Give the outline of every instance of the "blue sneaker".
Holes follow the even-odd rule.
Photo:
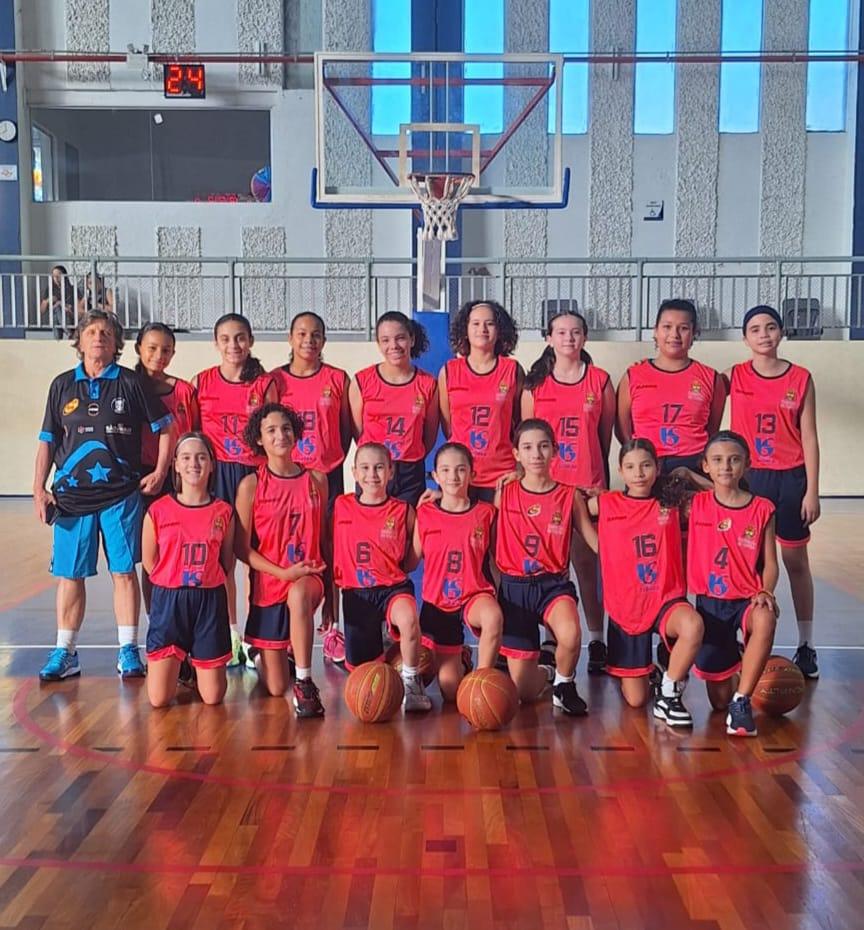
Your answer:
[[[117,670],[123,679],[130,678],[139,678],[145,676],[146,670],[140,658],[138,645],[132,644],[126,644],[121,646],[118,655]]]
[[[81,674],[78,653],[71,653],[63,647],[57,647],[51,651],[47,661],[38,674],[41,681],[59,681],[69,677],[74,677]]]
[[[728,703],[728,712],[726,721],[727,735],[750,737],[754,737],[758,734],[753,716],[750,698],[746,695]]]

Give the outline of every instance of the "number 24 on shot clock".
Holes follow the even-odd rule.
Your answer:
[[[163,89],[165,98],[191,98],[204,99],[206,95],[205,82],[205,66],[201,64],[165,63],[163,67]]]

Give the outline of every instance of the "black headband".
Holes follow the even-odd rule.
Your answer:
[[[777,310],[770,306],[766,305],[757,305],[748,310],[744,317],[742,325],[742,331],[745,335],[748,324],[753,317],[760,315],[766,315],[772,318],[782,330],[783,328],[783,321]]]

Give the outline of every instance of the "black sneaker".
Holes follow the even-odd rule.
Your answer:
[[[544,667],[555,667],[555,653],[557,645],[554,641],[546,640],[541,646],[537,664]]]
[[[310,678],[295,681],[293,688],[293,702],[297,717],[303,718],[324,716],[325,710],[321,702],[318,688]]]
[[[671,696],[666,696],[661,692],[656,695],[654,701],[654,717],[662,720],[671,727],[690,727],[694,724],[692,717],[682,700],[682,693],[680,687],[676,682],[675,693]]]
[[[661,670],[663,672],[667,671],[670,657],[670,652],[662,638],[658,640],[656,651],[656,664]]]
[[[750,698],[746,696],[742,696],[735,700],[729,702],[726,721],[727,735],[753,737],[757,735],[757,731],[753,715]]]
[[[807,679],[818,679],[819,673],[816,650],[811,647],[806,642],[799,646],[794,655],[793,662]]]
[[[553,706],[562,710],[569,715],[582,717],[587,715],[588,711],[586,703],[578,694],[574,680],[562,682],[553,686]]]
[[[607,648],[605,643],[601,640],[592,640],[588,646],[588,673],[592,675],[598,675],[605,672],[607,661]]]

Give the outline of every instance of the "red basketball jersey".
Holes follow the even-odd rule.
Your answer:
[[[334,575],[337,585],[342,588],[363,588],[398,584],[407,578],[402,565],[407,549],[407,529],[408,503],[391,497],[379,505],[362,504],[352,493],[338,496],[335,502],[333,519]]]
[[[655,498],[632,498],[616,490],[600,496],[598,529],[604,606],[610,617],[629,634],[638,634],[650,629],[665,603],[687,595],[682,556],[682,543],[678,509],[662,507]]]
[[[496,562],[501,572],[509,575],[524,576],[545,573],[562,574],[568,570],[570,551],[574,487],[558,483],[548,491],[540,493],[526,490],[520,481],[512,481],[502,489],[496,544]]]
[[[588,363],[582,378],[574,384],[559,382],[551,374],[532,390],[535,416],[548,422],[553,428],[558,446],[558,453],[552,464],[551,475],[557,481],[583,488],[605,488],[607,484],[605,469],[605,457],[601,446],[599,434],[603,403],[603,393],[609,381],[609,373]]]
[[[774,377],[764,377],[754,370],[752,360],[735,366],[732,370],[730,395],[731,411],[731,428],[747,439],[750,450],[752,468],[791,469],[804,464],[800,421],[805,397],[810,383],[810,373],[802,367],[791,363],[784,374]]]
[[[257,470],[257,482],[252,511],[252,546],[262,555],[274,564],[285,568],[304,560],[321,561],[321,531],[322,499],[309,471],[305,470],[293,477],[282,477],[275,474],[265,464]],[[251,570],[251,603],[257,606],[265,606],[285,602],[291,584],[264,572]]]
[[[494,487],[498,479],[515,468],[512,446],[512,437],[518,366],[514,359],[498,356],[495,367],[487,374],[478,374],[472,370],[466,358],[459,357],[447,361],[445,368],[451,419],[451,440],[465,444],[472,452],[475,474],[473,484],[480,487]]]
[[[694,455],[702,452],[708,440],[707,429],[717,377],[715,370],[692,359],[685,368],[674,373],[660,370],[651,359],[646,359],[631,366],[627,373],[631,402],[631,413],[634,438],[648,439],[653,443],[660,457]]]
[[[195,415],[196,410],[195,397],[195,390],[191,383],[178,378],[170,393],[158,396],[174,419],[172,427],[175,431],[175,440],[185,433],[196,428]],[[155,466],[158,460],[159,433],[154,433],[148,428],[142,428],[142,464],[151,467]]]
[[[200,506],[187,506],[179,503],[173,495],[165,495],[153,502],[147,512],[153,523],[158,547],[157,561],[149,577],[153,583],[164,588],[177,588],[192,587],[217,588],[225,583],[225,573],[219,559],[221,547],[233,515],[232,506],[215,498],[208,504]]]
[[[303,377],[291,374],[287,365],[271,371],[279,396],[279,402],[293,408],[303,419],[303,437],[296,443],[293,453],[293,460],[305,467],[328,473],[344,462],[345,453],[342,447],[340,428],[340,413],[343,398],[347,390],[348,377],[345,371],[323,363],[315,374]]]
[[[494,588],[482,571],[491,541],[491,530],[496,514],[494,505],[484,502],[478,502],[463,512],[449,512],[442,509],[438,503],[427,503],[417,510],[417,523],[422,546],[424,565],[422,595],[424,601],[446,611],[453,611],[461,608],[473,597],[481,593],[494,594]]]
[[[358,445],[368,442],[376,442],[386,445],[395,461],[417,462],[425,457],[423,435],[426,412],[433,400],[436,388],[436,380],[428,373],[416,367],[413,378],[404,384],[393,384],[385,381],[379,372],[377,364],[357,372],[356,379],[363,401],[363,426]]]
[[[766,499],[756,496],[744,507],[734,508],[722,505],[716,500],[713,490],[697,493],[692,500],[689,522],[687,561],[687,577],[690,592],[722,599],[750,598],[762,589],[761,564],[764,532],[775,512],[775,506]]]
[[[262,375],[248,382],[234,382],[227,380],[216,366],[199,373],[197,377],[197,389],[202,431],[214,443],[217,460],[255,466],[261,464],[263,457],[253,454],[243,441],[242,434],[252,412],[263,404],[266,393],[273,381],[271,374]]]

